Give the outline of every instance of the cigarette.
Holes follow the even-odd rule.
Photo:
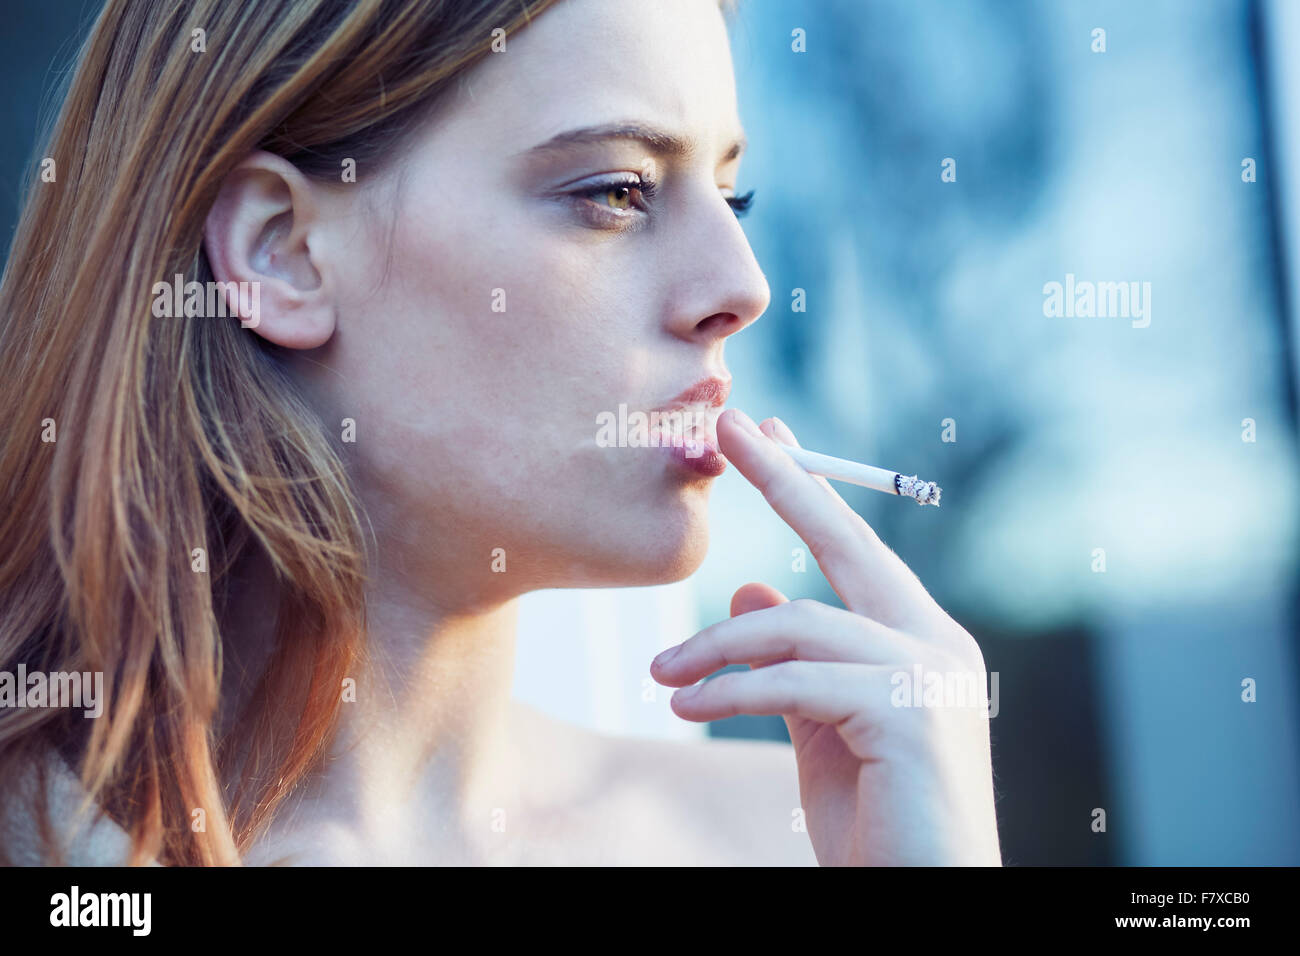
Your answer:
[[[827,455],[776,442],[778,446],[809,473],[887,493],[913,498],[921,505],[940,505],[941,490],[937,484],[920,480],[914,475],[908,476],[889,470]]]

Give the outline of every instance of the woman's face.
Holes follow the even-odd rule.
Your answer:
[[[711,377],[726,378],[725,338],[760,317],[770,293],[727,197],[737,186],[740,128],[725,24],[714,0],[659,0],[652,5],[604,0],[563,0],[478,65],[405,153],[380,174],[330,188],[322,205],[341,238],[327,264],[337,304],[337,325],[325,346],[300,354],[292,367],[332,423],[355,419],[355,444],[345,446],[379,536],[429,555],[439,578],[467,600],[542,587],[638,585],[677,580],[696,569],[706,551],[710,456],[661,447],[619,447],[617,428],[601,433],[601,420],[671,407],[685,390]],[[706,413],[705,442],[719,410],[707,397],[688,412]]]

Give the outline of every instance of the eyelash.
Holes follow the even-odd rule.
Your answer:
[[[649,204],[659,190],[656,181],[639,178],[633,179],[608,181],[577,191],[572,195],[588,200],[598,210],[599,214],[623,219],[627,217],[627,211],[601,205],[600,199],[610,193],[625,189],[638,194],[641,198],[636,208],[641,208]],[[741,196],[724,197],[727,203],[738,218],[743,218],[751,209],[755,192],[753,189]]]
[[[753,198],[756,190],[751,189],[750,191],[741,196],[735,196],[727,198],[728,203],[737,217],[742,218],[748,214],[753,203]]]

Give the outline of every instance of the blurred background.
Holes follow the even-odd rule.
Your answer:
[[[1007,864],[1251,865],[1300,864],[1300,574],[1300,456],[1297,447],[1300,279],[1300,195],[1285,172],[1300,165],[1300,1],[1230,0],[1065,3],[1046,0],[822,0],[802,4],[741,0],[732,35],[742,120],[751,143],[737,191],[757,190],[745,227],[773,290],[767,316],[728,344],[734,403],[757,419],[779,414],[808,447],[932,478],[945,489],[939,510],[843,485],[840,492],[919,575],[937,600],[979,640],[1000,692],[992,733],[1003,850]],[[702,727],[677,720],[647,673],[652,655],[727,614],[731,593],[748,580],[766,581],[787,594],[839,603],[800,541],[732,471],[714,488],[710,556],[692,579],[664,588],[536,593],[524,599],[516,692],[561,717],[614,734],[787,738],[781,718],[737,718]],[[9,6],[0,46],[4,94],[0,212],[7,247],[40,116],[97,4],[47,0]],[[1150,283],[1146,327],[1132,318],[1046,315],[1044,286],[1074,281]],[[1106,810],[1106,832],[1094,832],[1095,809]]]

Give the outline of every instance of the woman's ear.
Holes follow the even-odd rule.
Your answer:
[[[311,182],[294,166],[275,154],[259,151],[250,155],[226,177],[204,225],[204,246],[217,283],[251,283],[247,286],[221,285],[232,313],[240,315],[242,324],[273,343],[292,349],[311,349],[323,345],[334,332],[337,310],[330,282],[323,278],[312,255],[313,239],[319,238],[323,225]]]

